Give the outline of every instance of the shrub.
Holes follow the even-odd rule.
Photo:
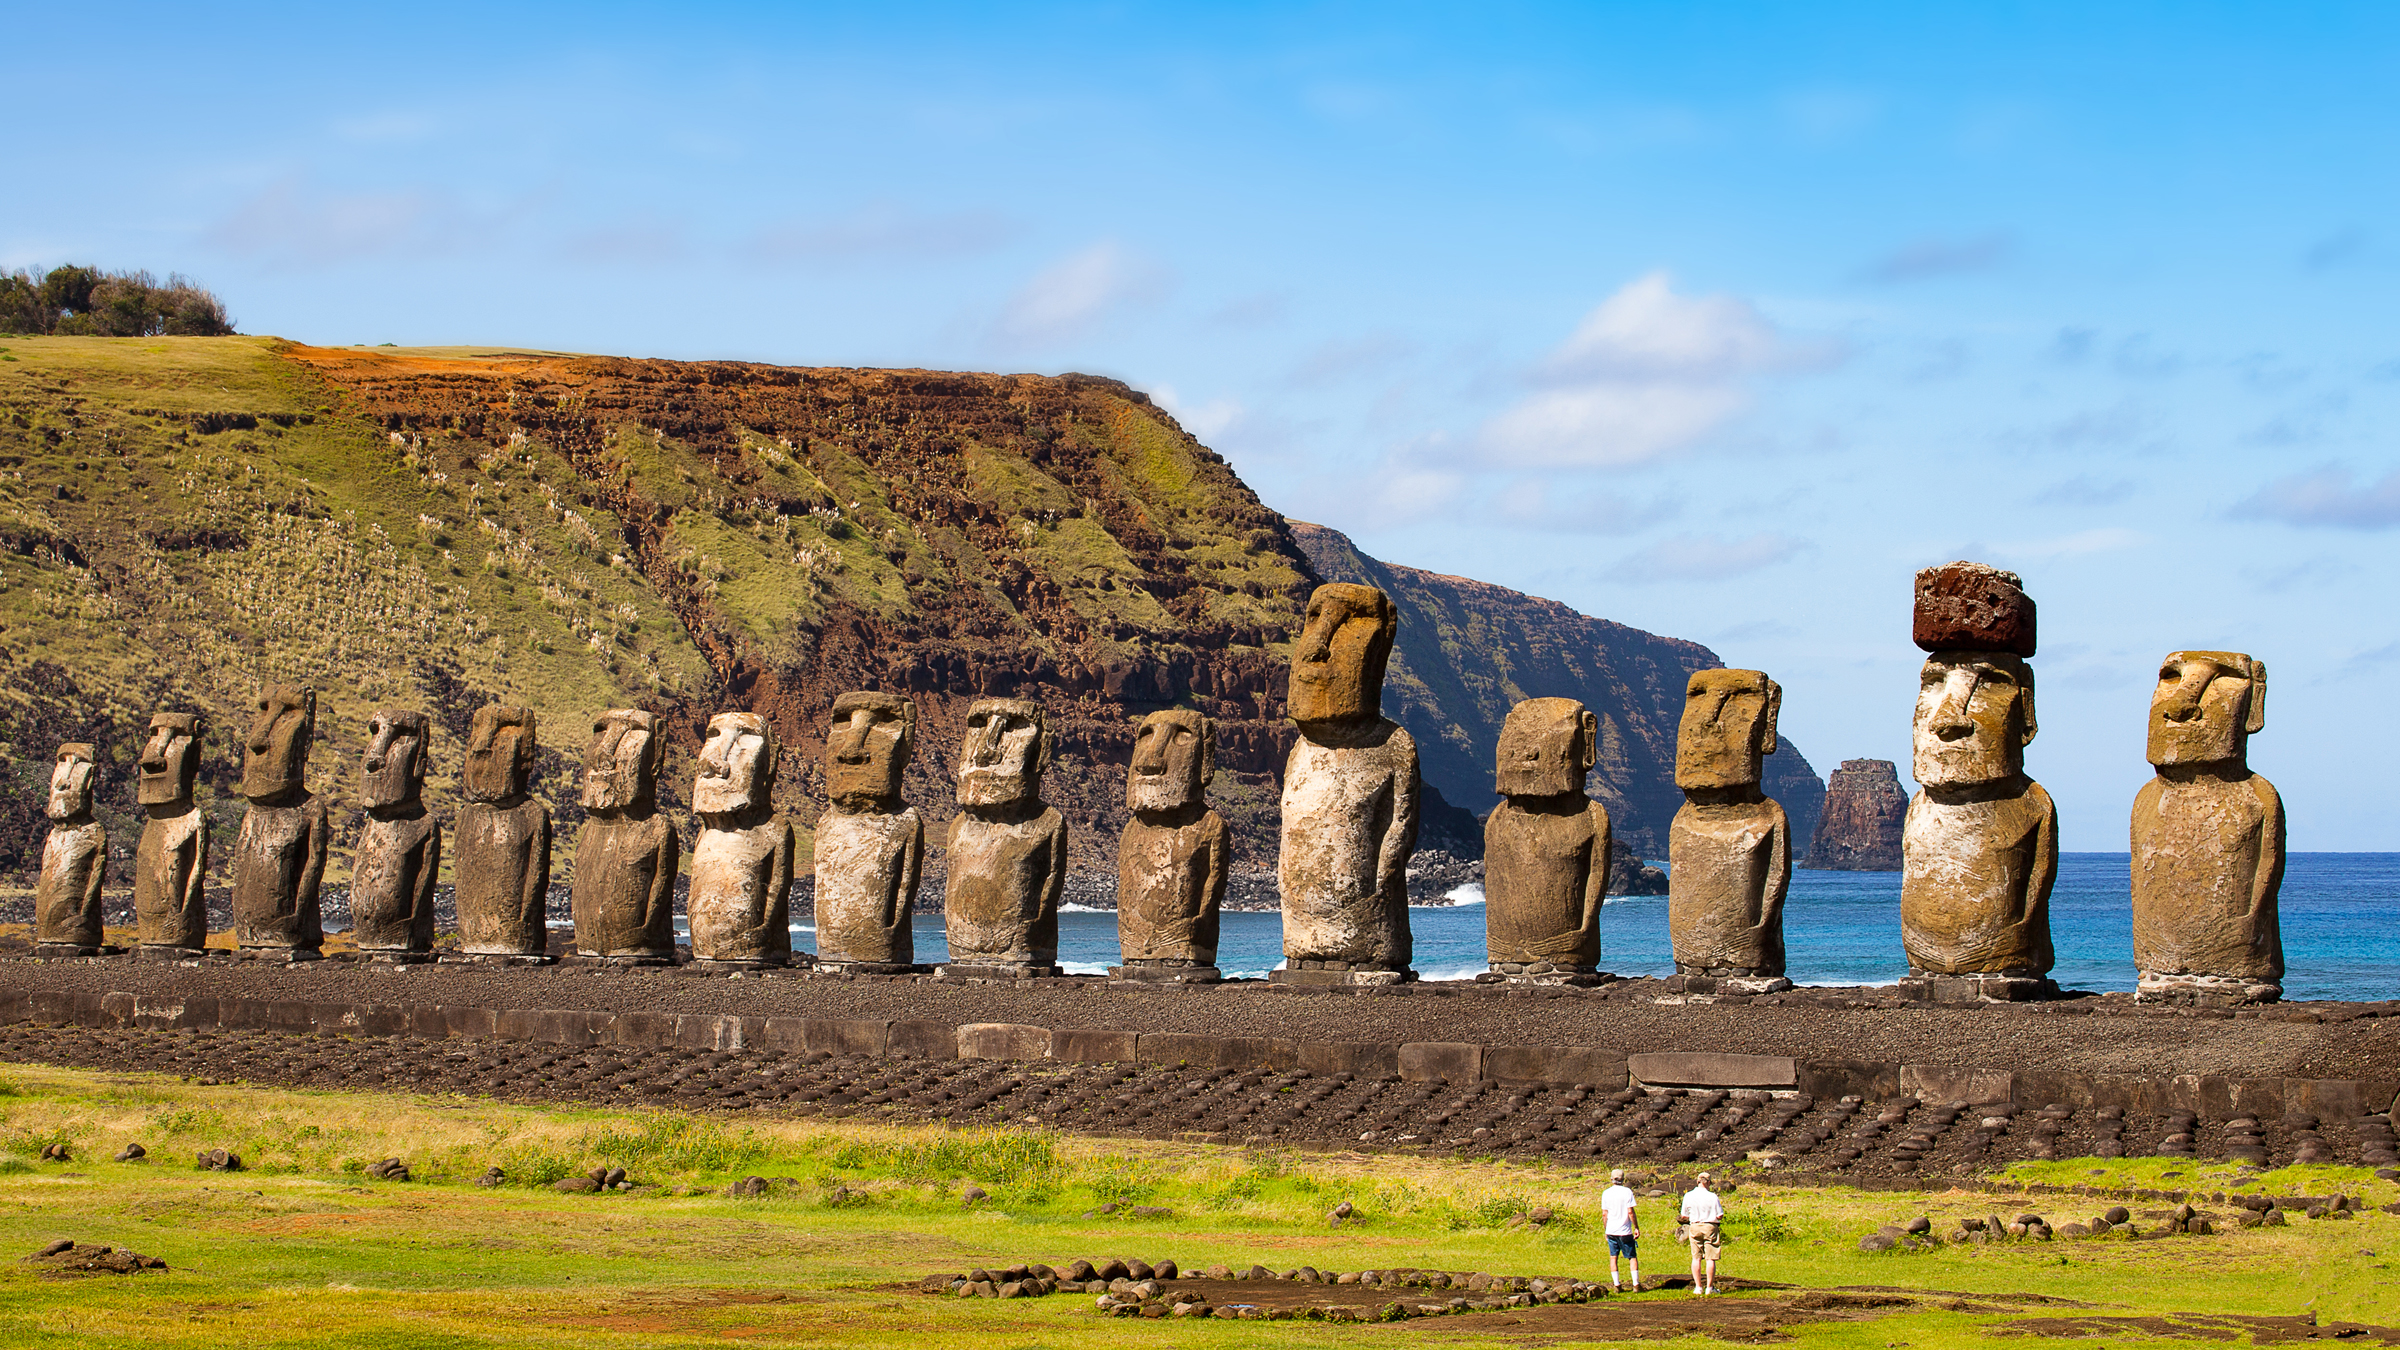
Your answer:
[[[222,303],[214,294],[182,274],[171,274],[163,285],[148,271],[110,272],[91,267],[63,266],[44,272],[24,270],[0,272],[0,333],[137,337],[148,336],[220,336],[236,331]]]

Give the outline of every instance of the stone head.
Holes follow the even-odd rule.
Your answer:
[[[1763,759],[1775,752],[1781,688],[1761,671],[1713,669],[1693,672],[1687,681],[1686,699],[1680,720],[1675,775],[1676,785],[1685,791],[1753,787],[1761,781]]]
[[[62,822],[81,819],[92,810],[98,767],[93,746],[88,743],[64,743],[59,746],[50,781],[46,812],[49,819]]]
[[[189,713],[157,713],[152,716],[138,766],[137,803],[144,805],[169,805],[188,804],[193,796],[198,766],[200,742],[206,725],[201,715]]]
[[[537,718],[533,709],[521,706],[493,704],[477,709],[472,721],[461,785],[465,795],[472,801],[490,803],[512,802],[528,791],[537,745]]]
[[[1576,699],[1553,697],[1522,700],[1507,713],[1497,746],[1495,789],[1504,796],[1551,797],[1583,791],[1585,777],[1597,761],[1597,717]]]
[[[2267,674],[2264,664],[2243,653],[2212,651],[2178,651],[2165,657],[2150,703],[2147,758],[2157,766],[2221,762],[2246,763],[2247,736],[2263,729]]]
[[[303,789],[314,730],[316,690],[302,686],[272,683],[261,690],[247,740],[242,793],[252,801],[272,801]]]
[[[663,764],[665,746],[655,713],[637,709],[608,710],[595,720],[587,753],[580,802],[587,810],[642,810],[654,805],[657,776]]]
[[[1194,710],[1172,709],[1148,714],[1137,729],[1126,789],[1126,807],[1137,812],[1172,810],[1205,802],[1205,789],[1214,776],[1216,729],[1213,721]]]
[[[2033,670],[2021,659],[2005,652],[1946,651],[1933,654],[1923,666],[1913,725],[1913,777],[1925,786],[1960,786],[2000,782],[2023,774],[2023,749],[2037,734]]]
[[[361,805],[370,808],[406,805],[419,800],[425,778],[429,724],[425,713],[400,709],[380,709],[369,721],[370,740],[362,761]]]
[[[1287,715],[1300,726],[1368,722],[1380,716],[1380,695],[1397,625],[1395,608],[1385,593],[1369,586],[1331,582],[1316,589],[1309,602],[1304,627],[1293,649],[1287,701]]]
[[[895,802],[901,794],[904,773],[912,757],[917,714],[913,701],[903,696],[873,691],[854,691],[839,695],[832,706],[827,729],[826,774],[828,797],[846,808],[857,809]]]
[[[757,808],[771,808],[779,750],[774,734],[763,717],[753,712],[729,711],[712,716],[701,752],[693,799],[693,811],[707,815],[731,815]]]
[[[1051,750],[1044,709],[1035,701],[988,697],[970,704],[960,757],[957,802],[962,805],[995,805],[1037,798]]]

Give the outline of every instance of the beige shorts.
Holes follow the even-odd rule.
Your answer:
[[[1712,1260],[1720,1259],[1723,1245],[1719,1224],[1713,1223],[1692,1224],[1688,1230],[1688,1239],[1692,1245],[1695,1259]]]

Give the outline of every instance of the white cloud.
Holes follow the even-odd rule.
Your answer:
[[[2101,527],[2050,538],[1995,544],[1990,552],[2007,560],[2043,561],[2118,551],[2138,547],[2149,542],[2150,537],[2142,532],[2123,527]]]
[[[2280,478],[2261,487],[2232,510],[2235,517],[2269,519],[2304,527],[2331,527],[2373,531],[2400,526],[2400,468],[2373,482],[2358,482],[2352,468],[2328,463],[2305,472]]]
[[[1733,541],[1714,536],[1683,534],[1666,539],[1625,556],[1607,574],[1615,579],[1634,582],[1697,581],[1719,580],[1753,571],[1790,558],[1809,547],[1806,541],[1775,533],[1763,532]]]
[[[1239,426],[1244,418],[1246,410],[1240,402],[1226,396],[1199,403],[1187,403],[1172,385],[1159,384],[1149,390],[1155,403],[1169,412],[1186,431],[1206,442]]]
[[[280,262],[327,263],[379,255],[440,253],[488,232],[498,221],[476,222],[457,202],[439,194],[414,190],[336,194],[319,193],[295,181],[284,181],[266,189],[211,228],[208,241],[230,252],[263,255]]]
[[[1732,296],[1678,296],[1665,272],[1652,272],[1626,285],[1595,308],[1535,373],[1539,389],[1486,424],[1478,441],[1484,456],[1499,463],[1527,467],[1624,468],[1651,462],[1694,444],[1753,405],[1748,380],[1762,374],[1822,367],[1840,358],[1834,344],[1788,339],[1748,302]]]
[[[1603,491],[1564,494],[1556,484],[1537,476],[1519,479],[1496,494],[1493,504],[1499,517],[1514,524],[1561,533],[1626,535],[1639,532],[1680,514],[1681,503],[1667,497],[1644,503],[1622,495]]]
[[[1086,336],[1129,311],[1156,304],[1172,286],[1172,277],[1163,267],[1111,240],[1103,240],[1067,257],[1038,274],[1012,297],[992,326],[991,337],[1000,346],[1017,349],[1062,343]]]
[[[878,258],[901,261],[977,255],[998,247],[1019,231],[1017,223],[998,212],[982,210],[922,212],[892,201],[874,201],[840,216],[791,220],[763,230],[750,240],[747,251],[762,261],[780,262]]]

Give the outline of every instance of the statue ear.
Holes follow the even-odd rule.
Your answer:
[[[1050,767],[1055,749],[1054,740],[1047,726],[1046,709],[1038,703],[1035,707],[1033,720],[1037,736],[1037,750],[1034,760],[1035,772],[1045,771]]]
[[[1217,726],[1213,719],[1203,716],[1200,725],[1200,783],[1204,787],[1213,782],[1216,765],[1217,741]]]
[[[1771,756],[1776,752],[1778,745],[1778,728],[1781,693],[1780,686],[1770,678],[1764,681],[1764,708],[1762,716],[1761,756]]]
[[[1597,743],[1598,721],[1596,713],[1586,709],[1580,715],[1581,730],[1577,756],[1580,770],[1587,772],[1595,766],[1597,761]]]
[[[2251,663],[2251,688],[2249,693],[2245,725],[2245,733],[2256,733],[2263,730],[2265,715],[2264,710],[2267,691],[2267,669],[2263,662],[2254,659]]]
[[[2038,732],[2035,693],[2035,678],[2031,666],[2020,662],[2015,673],[2020,681],[2023,729],[2020,745],[2029,745],[2035,738]]]

